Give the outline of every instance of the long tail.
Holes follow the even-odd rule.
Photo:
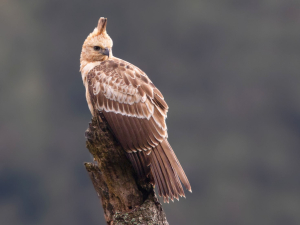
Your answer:
[[[191,192],[191,187],[186,175],[177,158],[173,150],[166,139],[164,141],[153,149],[150,155],[150,161],[151,165],[150,166],[152,175],[158,188],[159,195],[164,197],[164,202],[169,202],[169,197],[173,201],[175,197],[178,201],[180,195],[185,197],[181,181],[187,190]]]
[[[159,196],[163,196],[165,202],[169,202],[169,197],[173,202],[175,197],[178,201],[180,196],[185,197],[184,191],[181,183],[181,181],[188,191],[192,192],[191,187],[186,175],[177,158],[173,150],[166,139],[150,151],[152,152],[148,155],[145,151],[140,151],[129,153],[127,155],[133,166],[139,178],[142,179],[149,177],[157,185],[158,189]]]

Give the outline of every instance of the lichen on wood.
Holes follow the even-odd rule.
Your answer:
[[[132,224],[151,224],[168,225],[164,211],[155,194],[153,186],[145,181],[138,180],[136,175],[121,146],[115,138],[110,130],[108,125],[100,112],[97,112],[91,122],[85,134],[87,140],[86,145],[89,151],[93,155],[95,163],[85,163],[85,167],[89,174],[91,180],[104,209],[104,214],[107,224],[111,225]]]

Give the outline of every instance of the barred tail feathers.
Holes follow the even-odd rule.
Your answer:
[[[164,202],[169,202],[169,197],[173,201],[175,197],[178,201],[179,196],[185,196],[181,183],[182,182],[188,191],[189,190],[191,193],[191,187],[189,182],[184,171],[181,166],[174,152],[166,139],[162,143],[158,145],[154,148],[149,156],[151,157],[150,162],[151,160],[151,172],[154,178],[156,184],[158,188],[159,195],[164,197]]]
[[[191,192],[191,187],[186,175],[177,158],[172,148],[166,139],[165,140],[152,149],[150,154],[143,151],[138,151],[130,153],[126,153],[132,165],[137,174],[139,179],[145,179],[146,177],[151,178],[154,182],[158,189],[159,196],[163,196],[165,202],[169,202],[169,197],[173,202],[175,197],[175,199],[179,200],[179,197],[185,197],[185,194],[182,185],[183,184],[187,190]]]

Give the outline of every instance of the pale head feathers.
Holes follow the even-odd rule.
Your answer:
[[[107,18],[105,18],[101,17],[98,22],[97,26],[92,33],[90,33],[84,42],[82,49],[80,60],[81,65],[80,68],[81,72],[83,68],[86,65],[91,62],[103,61],[112,58],[112,50],[113,42],[109,35],[106,33]],[[95,47],[100,47],[100,50],[95,50]],[[109,55],[105,54],[105,51],[109,51]]]

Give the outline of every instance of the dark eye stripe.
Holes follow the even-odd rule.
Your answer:
[[[99,46],[95,46],[93,47],[95,51],[98,51],[102,48]]]

